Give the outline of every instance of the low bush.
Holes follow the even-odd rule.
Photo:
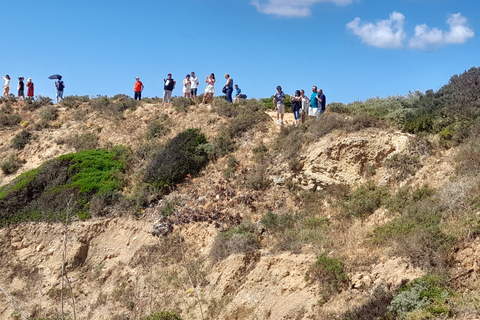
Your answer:
[[[45,106],[52,105],[52,99],[48,97],[38,95],[35,100],[34,98],[28,98],[24,101],[26,101],[25,108],[26,110],[33,111]]]
[[[249,189],[256,190],[263,190],[267,189],[270,185],[271,181],[267,173],[267,166],[263,164],[257,164],[251,169],[246,169],[241,172],[237,179],[244,187]]]
[[[234,176],[235,172],[240,164],[238,160],[232,156],[230,156],[227,161],[227,167],[224,171],[223,174],[226,178],[230,178]]]
[[[94,110],[109,116],[117,117],[122,116],[124,111],[128,109],[134,110],[136,108],[137,102],[132,98],[123,94],[119,94],[111,98],[104,96],[98,96],[90,100],[90,105],[92,108]]]
[[[6,176],[7,175],[12,174],[16,172],[23,164],[18,160],[16,156],[12,155],[7,160],[0,162],[0,168]]]
[[[98,148],[99,144],[99,138],[96,134],[92,133],[82,133],[80,134],[79,133],[65,137],[61,137],[56,140],[56,143],[61,144],[66,144],[67,146],[75,148],[76,151],[88,150],[92,150]]]
[[[401,289],[399,293],[394,297],[387,309],[397,319],[435,319],[440,316],[447,317],[452,316],[451,306],[448,301],[452,296],[452,292],[446,287],[446,283],[443,278],[433,275],[428,275],[415,280]],[[422,313],[422,317],[413,317],[414,315]]]
[[[349,279],[344,270],[344,263],[339,259],[334,257],[330,257],[325,254],[320,254],[315,262],[306,273],[307,281],[319,283],[322,297],[324,301],[327,301],[331,296],[340,292],[348,287]]]
[[[76,96],[67,96],[62,99],[61,104],[66,107],[72,108],[76,108],[83,104],[84,103],[86,103],[90,101],[90,99],[88,95],[80,96],[74,95]]]
[[[342,199],[340,203],[343,213],[350,216],[363,218],[371,214],[383,204],[389,196],[388,190],[384,187],[378,186],[373,181],[369,181],[363,185],[358,187],[354,192]]]
[[[326,233],[329,225],[328,219],[310,214],[298,214],[294,215],[290,214],[277,214],[270,211],[259,221],[264,227],[267,234],[271,235],[276,240],[272,247],[273,251],[289,251],[295,253],[299,253],[303,245],[307,244],[314,245],[319,247],[323,245],[327,242],[328,237]]]
[[[190,106],[195,105],[195,103],[192,98],[178,97],[174,97],[171,99],[171,103],[175,108],[178,112],[188,112]]]
[[[55,106],[51,105],[47,105],[47,106],[42,107],[39,112],[40,117],[42,121],[46,122],[55,120],[57,117],[57,109]]]
[[[456,173],[461,176],[470,176],[472,177],[480,175],[480,137],[474,137],[460,147],[456,157]]]
[[[205,135],[198,129],[187,129],[179,134],[168,142],[165,147],[157,153],[148,165],[144,179],[144,181],[164,190],[173,184],[178,183],[183,181],[187,174],[196,175],[208,162],[208,156],[204,149],[207,142]]]
[[[165,114],[163,114],[158,117],[149,123],[147,129],[147,139],[159,138],[167,134],[170,130],[170,128],[169,128],[172,124],[172,120]]]
[[[394,153],[394,154],[386,158],[383,163],[384,166],[391,175],[392,179],[396,182],[402,181],[415,174],[421,167],[421,163],[419,157],[408,153]]]
[[[259,239],[256,227],[250,222],[245,222],[227,231],[219,233],[215,239],[210,252],[210,258],[213,262],[217,262],[226,258],[230,255],[239,253],[246,254],[251,253],[259,249]]]
[[[22,119],[19,113],[4,113],[0,111],[0,126],[11,127],[16,125],[20,123]]]
[[[394,254],[406,257],[410,259],[414,265],[427,269],[433,269],[442,271],[446,264],[446,257],[447,251],[454,243],[453,237],[445,233],[442,221],[443,213],[435,198],[429,196],[423,195],[416,199],[411,197],[398,207],[404,206],[399,216],[391,221],[375,228],[370,237],[373,244],[379,245],[392,246]]]
[[[29,131],[23,130],[19,133],[12,139],[10,144],[12,148],[19,150],[23,150],[26,145],[30,142],[32,138],[32,134]]]

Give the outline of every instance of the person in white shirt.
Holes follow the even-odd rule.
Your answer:
[[[196,105],[197,101],[197,90],[199,85],[199,81],[197,77],[195,76],[195,72],[191,72],[190,83],[191,81],[190,91],[191,89],[191,95]]]

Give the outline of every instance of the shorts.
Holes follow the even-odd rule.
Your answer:
[[[3,95],[4,93],[4,95],[8,95],[9,93],[9,87],[4,87]]]
[[[25,95],[24,94],[24,90],[18,90],[18,96],[20,97],[24,97]]]
[[[190,93],[191,89],[190,87],[185,87],[184,85],[183,89],[183,93]]]
[[[276,112],[279,114],[284,114],[285,112],[285,107],[284,103],[278,102],[277,103],[276,108]]]
[[[315,108],[309,107],[308,115],[313,117],[317,117],[318,115],[318,108]]]
[[[207,85],[205,89],[205,93],[215,93],[215,91],[214,86],[209,84],[210,85]]]
[[[63,99],[63,90],[61,91],[57,90],[56,93],[56,97],[59,98]]]
[[[191,88],[191,94],[192,96],[196,96],[197,94],[197,88]]]

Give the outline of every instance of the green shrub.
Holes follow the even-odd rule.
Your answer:
[[[148,166],[144,178],[144,182],[147,182],[161,189],[165,189],[173,184],[178,183],[183,181],[187,174],[195,175],[208,163],[208,158],[207,154],[203,148],[207,142],[204,134],[201,133],[199,129],[187,129],[179,134],[168,142],[164,149],[160,150],[154,157]]]
[[[71,218],[74,214],[80,217],[89,217],[89,208],[92,197],[106,195],[102,198],[105,202],[119,197],[117,193],[123,185],[122,176],[125,163],[121,160],[123,156],[116,151],[96,150],[91,150],[72,154],[68,154],[47,162],[37,169],[23,174],[15,179],[8,185],[0,188],[0,226],[25,221],[63,221],[67,213]]]
[[[367,183],[357,188],[353,193],[342,199],[341,204],[342,209],[345,214],[356,217],[364,217],[371,214],[383,204],[389,196],[388,190],[384,187],[378,186],[372,181],[368,181]]]
[[[328,300],[331,295],[336,294],[342,290],[347,288],[349,279],[344,270],[344,264],[339,258],[329,257],[325,254],[321,254],[307,272],[306,277],[311,282],[316,282],[320,284],[322,296],[324,300]]]
[[[21,132],[16,135],[15,136],[11,141],[11,144],[12,148],[19,150],[21,150],[31,141],[32,135],[29,131],[23,130]]]
[[[180,316],[173,312],[167,311],[159,311],[161,312],[157,312],[145,317],[139,319],[142,320],[182,320],[182,318]]]
[[[392,246],[394,254],[406,257],[410,259],[414,265],[427,269],[432,268],[440,270],[445,267],[447,250],[454,243],[453,238],[444,232],[442,224],[442,211],[435,198],[422,195],[417,201],[412,196],[405,204],[400,216],[387,223],[375,228],[373,232],[370,236],[370,240],[375,244],[380,245]]]
[[[57,110],[55,106],[51,105],[47,105],[47,106],[42,107],[39,112],[40,117],[42,121],[46,122],[55,120],[57,117]]]
[[[428,275],[415,280],[400,290],[400,291],[393,299],[388,307],[388,310],[399,319],[408,319],[410,314],[415,311],[425,311],[425,315],[431,315],[432,319],[439,316],[451,316],[451,307],[448,302],[452,295],[451,291],[445,287],[445,281],[440,277],[433,275]]]

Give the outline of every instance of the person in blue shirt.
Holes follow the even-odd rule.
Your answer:
[[[313,86],[312,88],[312,92],[310,100],[310,105],[309,109],[308,114],[310,118],[316,118],[318,115],[318,109],[317,90],[317,86]]]
[[[235,84],[235,95],[234,102],[239,102],[239,101],[241,97],[241,89],[237,86],[239,85]]]

